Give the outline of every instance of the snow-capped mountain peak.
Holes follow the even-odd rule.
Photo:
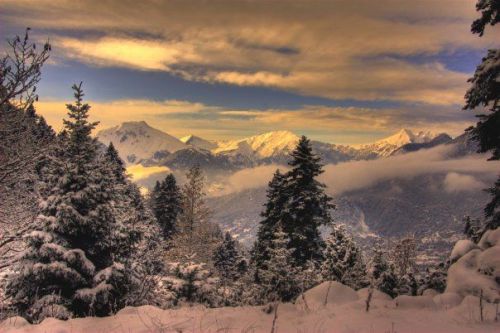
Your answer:
[[[107,145],[112,142],[118,151],[121,157],[126,163],[131,164],[136,163],[143,159],[151,158],[155,154],[159,152],[166,153],[171,153],[186,148],[186,144],[174,137],[162,131],[149,126],[145,121],[137,121],[135,122],[125,122],[120,125],[114,127],[99,131],[97,135],[98,139],[103,143]]]
[[[411,130],[404,128],[392,135],[383,139],[376,141],[375,144],[388,144],[400,147],[406,144],[411,143],[425,143],[430,141],[438,135],[428,131],[424,131],[414,132]]]
[[[382,156],[384,157],[389,156],[397,150],[405,145],[409,144],[418,143],[427,143],[431,141],[439,135],[428,131],[421,131],[415,132],[409,129],[404,128],[396,133],[388,137],[379,140],[373,143],[359,146],[358,150],[365,152],[372,152],[378,156]]]
[[[209,150],[209,151],[216,148],[217,144],[213,142],[191,134],[180,138],[180,141],[184,142],[185,144],[190,145],[196,148],[204,149],[205,150]]]
[[[299,136],[289,131],[273,131],[238,140],[220,141],[217,148],[212,151],[215,153],[229,153],[247,155],[245,156],[253,155],[260,158],[265,158],[293,150],[299,140]]]

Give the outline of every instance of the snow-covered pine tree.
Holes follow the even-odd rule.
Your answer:
[[[39,321],[46,317],[65,319],[75,316],[97,315],[102,316],[122,307],[130,285],[125,266],[116,259],[119,229],[115,218],[113,204],[113,178],[110,179],[106,163],[99,159],[97,142],[90,135],[96,124],[88,121],[88,112],[91,106],[82,103],[83,94],[81,84],[72,86],[75,92],[76,104],[67,104],[69,120],[64,120],[66,134],[59,136],[60,144],[48,157],[48,162],[39,170],[42,177],[40,185],[41,197],[39,207],[40,213],[37,219],[38,230],[31,232],[27,237],[28,248],[7,287],[7,293],[11,297],[13,306],[31,321]]]
[[[479,219],[473,219],[469,216],[465,216],[464,219],[464,234],[467,238],[475,243],[478,243],[481,237],[481,223]]]
[[[106,150],[105,155],[106,159],[107,159],[113,174],[116,180],[121,183],[125,183],[126,178],[126,169],[122,160],[119,156],[118,152],[114,146],[112,142],[110,142]]]
[[[321,272],[324,280],[331,281],[337,281],[356,289],[365,288],[369,283],[366,268],[361,251],[356,245],[353,239],[346,231],[344,225],[334,225],[330,234],[326,241],[325,249],[323,254],[324,259],[321,265]]]
[[[398,283],[398,279],[395,273],[392,265],[388,261],[384,253],[381,248],[377,247],[374,251],[372,260],[370,264],[370,268],[371,272],[372,282],[375,288],[393,297],[397,296]]]
[[[218,301],[214,295],[219,281],[213,275],[209,269],[207,269],[205,263],[197,263],[189,259],[183,263],[170,263],[169,266],[167,276],[162,279],[163,284],[165,288],[175,293],[176,302],[200,303],[212,306],[217,305]]]
[[[265,269],[261,269],[259,273],[260,283],[263,288],[264,297],[267,297],[267,301],[290,301],[300,293],[302,281],[301,280],[300,271],[297,267],[293,255],[293,249],[288,248],[289,240],[288,236],[283,230],[280,223],[276,229],[269,252],[269,258],[265,264]]]
[[[398,278],[398,282],[397,295],[403,295],[416,296],[419,290],[419,284],[416,277],[413,273],[410,272]]]
[[[217,270],[219,274],[226,283],[229,282],[229,283],[238,279],[238,278],[245,272],[241,270],[244,269],[244,259],[239,250],[237,246],[237,241],[233,239],[233,238],[229,232],[226,232],[224,238],[223,242],[216,248],[214,252],[213,259],[214,266]]]
[[[265,210],[261,213],[262,219],[260,222],[257,234],[257,239],[252,250],[252,264],[257,270],[262,269],[264,264],[269,258],[269,248],[271,247],[273,238],[276,231],[276,226],[281,219],[281,215],[288,200],[285,190],[285,176],[277,169],[268,185],[267,194],[267,201],[265,205]]]
[[[441,293],[445,291],[446,288],[447,272],[450,263],[442,262],[434,266],[426,267],[425,275],[420,283],[419,289],[419,293],[421,293],[427,289],[433,289]]]
[[[336,207],[331,203],[332,198],[327,195],[324,190],[326,186],[315,179],[323,172],[319,157],[313,153],[310,141],[303,135],[291,155],[291,160],[288,164],[293,168],[286,175],[286,182],[285,189],[288,199],[287,206],[282,210],[283,231],[288,234],[290,241],[289,248],[293,249],[293,256],[297,265],[302,266],[309,260],[313,260],[319,262],[322,260],[322,252],[324,244],[318,229],[320,225],[330,224],[332,220],[330,211]]]
[[[475,126],[468,129],[472,134],[473,139],[477,140],[479,144],[479,152],[483,153],[487,152],[491,152],[492,154],[489,160],[500,160],[500,49],[488,49],[487,55],[483,58],[481,63],[477,67],[473,77],[467,80],[472,84],[465,96],[466,103],[463,109],[472,110],[481,107],[488,109],[490,113],[478,115],[479,120]],[[476,9],[481,12],[481,17],[473,22],[471,31],[482,36],[487,25],[493,26],[500,22],[500,5],[498,0],[477,0]],[[485,208],[485,212],[486,222],[482,232],[483,233],[490,229],[497,229],[500,225],[500,178],[498,178],[494,185],[486,191],[491,194],[492,198]]]
[[[182,199],[180,190],[173,174],[169,174],[162,182],[157,182],[153,190],[151,197],[151,208],[162,231],[165,239],[170,239],[175,232],[178,215],[181,211],[181,201]]]

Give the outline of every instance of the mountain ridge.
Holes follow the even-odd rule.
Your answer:
[[[257,166],[263,164],[286,164],[290,153],[295,147],[301,137],[292,131],[284,130],[272,131],[240,139],[213,141],[191,134],[179,139],[167,133],[152,127],[144,121],[135,122],[125,122],[119,125],[98,132],[97,138],[105,144],[113,142],[123,160],[129,165],[133,164],[158,165],[186,167],[190,164],[207,165],[207,161],[217,161],[218,165],[226,167],[228,163],[233,165],[228,169],[234,169]],[[428,148],[451,141],[451,137],[444,133],[436,134],[429,131],[415,131],[404,128],[389,136],[370,143],[356,146],[352,145],[339,145],[315,140],[311,140],[312,147],[321,157],[325,163],[335,163],[352,160],[367,160]],[[191,151],[184,154],[178,152],[187,149]],[[184,161],[172,161],[180,158]],[[166,158],[175,153],[174,157]],[[207,152],[212,155],[208,157]],[[436,138],[441,138],[435,142]]]

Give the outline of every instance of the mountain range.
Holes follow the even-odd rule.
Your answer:
[[[97,135],[98,139],[105,144],[113,143],[119,152],[120,156],[128,165],[139,164],[146,166],[165,166],[175,170],[181,170],[196,164],[209,171],[221,171],[236,170],[264,164],[286,164],[289,155],[301,137],[290,131],[275,131],[236,140],[212,141],[193,135],[189,135],[179,139],[150,126],[144,121],[139,122],[126,122],[118,126],[100,131]],[[427,148],[449,142],[453,139],[445,133],[437,134],[429,132],[414,132],[408,129],[403,129],[393,135],[370,144],[355,146],[339,145],[312,140],[313,149],[321,156],[325,164],[354,160],[366,160],[390,156],[407,151],[415,151],[422,148]]]
[[[374,243],[412,233],[417,236],[422,261],[437,260],[436,254],[445,254],[455,240],[459,238],[463,227],[462,219],[465,215],[480,216],[482,208],[487,200],[487,194],[480,190],[493,181],[496,174],[483,172],[474,165],[469,173],[465,166],[471,161],[483,161],[487,158],[476,156],[477,145],[465,134],[453,139],[445,133],[417,132],[407,129],[402,129],[393,135],[369,144],[355,146],[339,145],[317,141],[311,141],[314,151],[322,157],[322,162],[334,171],[327,170],[342,181],[355,183],[380,173],[385,174],[376,180],[357,186],[350,186],[338,193],[339,184],[328,178],[323,179],[338,208],[333,213],[335,222],[346,224],[364,247],[371,248]],[[165,170],[137,182],[142,186],[150,187],[168,172],[173,172],[181,183],[188,168],[194,165],[202,166],[207,176],[209,197],[207,202],[214,213],[213,218],[224,230],[228,230],[244,244],[250,246],[255,238],[261,211],[266,199],[266,185],[271,171],[278,167],[285,168],[291,152],[301,137],[289,131],[275,131],[236,140],[212,141],[193,135],[179,139],[151,127],[146,122],[127,122],[118,126],[98,132],[98,139],[105,144],[113,142],[127,166]],[[415,163],[422,169],[412,174]],[[405,177],[398,176],[399,170],[407,171]],[[450,185],[450,181],[458,182],[458,189]],[[329,230],[324,227],[323,234]],[[247,184],[239,186],[240,182]]]

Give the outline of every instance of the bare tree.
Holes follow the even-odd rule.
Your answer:
[[[20,239],[30,227],[30,223],[33,219],[35,202],[32,195],[35,162],[43,155],[48,143],[43,141],[51,137],[38,132],[43,127],[50,129],[43,119],[35,114],[33,104],[37,99],[36,86],[41,78],[41,68],[48,58],[51,47],[47,41],[40,50],[29,38],[30,28],[27,28],[24,37],[17,36],[7,41],[9,47],[4,55],[0,59],[0,230],[0,269],[9,265],[19,250],[18,244]]]
[[[213,251],[223,238],[221,230],[210,219],[212,214],[205,201],[205,178],[202,171],[198,166],[194,166],[187,173],[187,182],[181,187],[181,211],[178,217],[177,227],[177,231],[172,238],[172,247],[169,251],[169,259],[176,260],[181,260],[188,256],[196,262],[204,262],[211,266]]]
[[[399,276],[404,276],[405,274],[414,273],[416,270],[416,258],[417,254],[416,247],[416,241],[414,235],[410,235],[401,238],[397,240],[392,244],[390,252],[391,261],[394,263],[396,272]]]

